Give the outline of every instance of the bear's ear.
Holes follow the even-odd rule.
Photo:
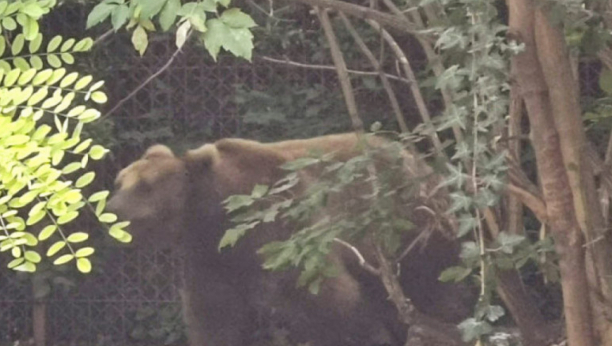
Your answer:
[[[198,148],[187,151],[185,155],[184,160],[187,165],[189,170],[194,171],[199,171],[203,170],[208,169],[213,166],[213,164],[219,161],[220,156],[219,152],[214,144],[206,144]]]
[[[158,144],[159,145],[154,145],[152,146],[148,149],[147,150],[143,156],[143,159],[160,158],[173,158],[175,157],[171,149],[166,146]]]

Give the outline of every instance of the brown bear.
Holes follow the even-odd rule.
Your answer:
[[[396,312],[378,278],[362,269],[354,252],[340,244],[334,245],[328,259],[334,265],[338,274],[324,281],[317,296],[296,285],[298,270],[275,272],[263,270],[257,250],[270,241],[287,239],[293,231],[289,223],[274,222],[258,227],[231,248],[219,250],[219,241],[231,224],[221,203],[230,195],[249,194],[256,184],[271,185],[288,173],[278,166],[313,153],[332,153],[335,159],[346,161],[360,153],[363,147],[356,134],[350,133],[266,144],[242,139],[223,139],[188,152],[182,157],[176,157],[168,147],[157,145],[149,148],[142,158],[122,170],[116,178],[116,190],[107,206],[121,218],[131,221],[130,229],[136,243],[146,238],[159,245],[179,245],[185,256],[183,306],[191,346],[248,346],[262,319],[281,326],[287,330],[293,342],[311,342],[313,346],[336,346],[403,345],[406,328],[399,323]],[[434,234],[420,250],[411,251],[402,262],[401,275],[405,290],[417,308],[433,316],[449,322],[456,322],[469,314],[469,307],[456,303],[462,299],[437,279],[440,272],[457,259],[457,244]],[[431,170],[408,152],[402,152],[403,179],[431,174]],[[319,171],[313,169],[300,172],[301,190],[316,178]],[[329,203],[326,212],[345,206],[348,195]],[[368,146],[382,146],[385,140],[368,136]],[[370,250],[362,245],[361,249],[369,261],[375,262]]]

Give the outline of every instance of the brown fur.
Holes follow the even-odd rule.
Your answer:
[[[339,269],[339,275],[325,281],[317,297],[295,286],[297,272],[293,271],[279,273],[262,270],[256,250],[267,242],[288,238],[292,230],[279,223],[259,227],[243,239],[233,248],[219,252],[217,248],[224,230],[230,225],[220,203],[231,194],[249,194],[255,184],[272,184],[286,173],[277,168],[283,163],[308,155],[310,151],[334,152],[337,159],[346,160],[360,153],[356,134],[344,134],[266,144],[242,139],[224,139],[188,152],[183,158],[178,158],[166,147],[157,145],[150,148],[143,157],[120,172],[117,178],[117,189],[108,206],[121,217],[132,221],[131,230],[137,243],[144,238],[152,239],[159,245],[171,245],[179,241],[185,254],[185,270],[184,309],[192,346],[246,346],[257,327],[254,320],[258,317],[277,322],[289,330],[295,341],[312,341],[314,346],[368,346],[377,343],[402,344],[403,327],[398,324],[395,310],[386,299],[386,294],[377,278],[359,268],[354,255],[345,248],[335,247],[329,258]],[[455,320],[467,311],[460,309],[452,312],[458,298],[447,287],[437,282],[438,273],[456,258],[456,245],[439,237],[422,253],[409,255],[402,269],[406,290],[419,308],[437,317]],[[405,173],[412,177],[429,173],[429,169],[405,152]],[[315,171],[302,173],[303,182],[316,180]],[[380,145],[384,141],[372,137],[369,144]],[[342,208],[344,199],[331,204]],[[333,206],[324,212],[333,213]],[[367,248],[361,248],[367,256]]]

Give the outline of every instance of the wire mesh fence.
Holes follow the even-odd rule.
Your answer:
[[[74,68],[105,80],[109,101],[103,111],[103,120],[90,130],[92,135],[101,140],[114,151],[112,156],[97,168],[100,186],[110,187],[117,171],[142,153],[144,148],[156,142],[168,143],[179,150],[226,136],[241,136],[248,132],[252,138],[262,134],[249,128],[236,96],[243,87],[249,90],[265,90],[274,88],[277,80],[314,85],[309,94],[296,96],[315,98],[329,90],[339,96],[335,101],[343,107],[333,70],[326,69],[313,70],[294,66],[274,65],[259,61],[250,63],[229,57],[222,57],[214,63],[202,46],[189,45],[168,64],[176,50],[172,36],[155,35],[144,57],[138,56],[126,34],[112,34],[97,43],[91,55],[80,59]],[[50,266],[33,276],[0,269],[0,346],[31,340],[36,328],[44,328],[45,345],[59,345],[180,344],[185,341],[180,316],[180,256],[174,252],[109,246],[102,239],[96,247],[99,259],[92,274],[84,276]],[[64,5],[50,15],[44,23],[45,32],[67,36],[83,35],[88,9],[80,5]],[[265,127],[264,132],[270,139],[303,135],[305,126],[316,126],[320,118],[312,117],[299,123],[301,127],[294,132],[274,126]],[[358,98],[363,107],[379,118],[383,108],[380,99],[366,88],[357,88]],[[597,64],[584,64],[580,70],[586,92],[593,92],[599,72]],[[409,122],[414,113],[407,84],[395,84]],[[348,118],[342,114],[329,114],[338,117],[337,126],[328,130],[348,129]],[[160,70],[164,71],[131,97],[127,95],[139,87],[152,75]],[[95,229],[95,222],[85,222],[76,226]],[[0,266],[6,267],[7,256],[0,256]],[[104,32],[87,32],[96,38]]]

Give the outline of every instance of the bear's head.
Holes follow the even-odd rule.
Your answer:
[[[257,184],[271,184],[282,176],[278,167],[287,160],[288,154],[279,151],[257,142],[239,139],[223,139],[186,152],[183,156],[177,157],[167,146],[155,145],[149,148],[141,158],[120,171],[116,179],[115,191],[108,203],[108,209],[122,220],[128,220],[132,223],[127,229],[133,235],[135,244],[145,240],[155,245],[172,246],[186,235],[205,229],[212,242],[219,240],[222,234],[223,223],[227,218],[221,202],[230,195],[248,193]]]
[[[119,172],[115,181],[115,191],[108,203],[108,210],[116,214],[120,220],[129,220],[131,223],[128,229],[137,243],[147,240],[156,245],[166,246],[175,241],[181,229],[187,194],[188,174],[184,161],[174,155],[168,147],[161,145],[154,145],[148,149],[142,157]]]

